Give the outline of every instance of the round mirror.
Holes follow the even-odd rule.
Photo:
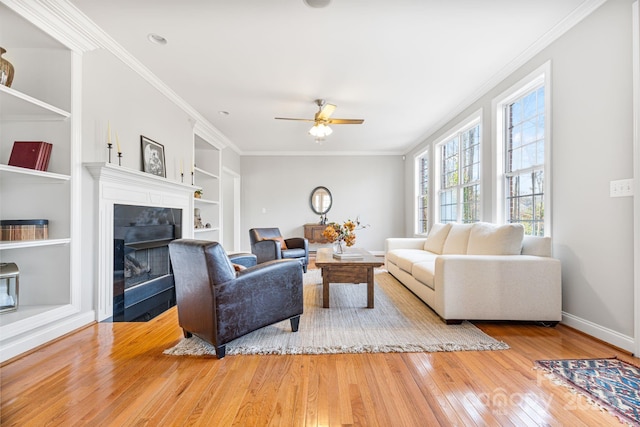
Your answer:
[[[310,204],[311,208],[315,213],[319,215],[323,215],[327,213],[330,209],[332,205],[332,196],[330,191],[326,187],[320,186],[314,189],[311,194],[310,200]]]

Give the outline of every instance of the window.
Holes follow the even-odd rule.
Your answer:
[[[429,160],[428,153],[426,152],[416,158],[417,184],[417,199],[416,203],[417,209],[416,234],[425,234],[429,231],[428,211],[429,205],[428,201],[429,197],[429,193],[428,189],[429,183]]]
[[[524,224],[525,234],[536,236],[550,235],[550,194],[550,165],[549,156],[550,152],[549,113],[550,99],[549,86],[551,66],[548,62],[499,97],[500,101],[494,103],[497,120],[496,144],[497,164],[502,166],[497,170],[497,194],[499,222]]]
[[[523,223],[527,235],[545,236],[550,233],[549,203],[550,199],[549,182],[549,163],[548,159],[550,143],[549,138],[549,101],[548,84],[550,67],[548,63],[508,91],[506,96],[495,106],[498,119],[497,151],[499,155],[498,164],[502,164],[501,176],[497,181],[502,187],[498,189],[501,195],[499,211],[502,212],[504,223]]]
[[[438,144],[440,169],[439,170],[439,221],[443,223],[452,222],[472,223],[480,220],[480,120],[479,118]]]
[[[507,122],[505,179],[506,177],[507,221],[521,223],[525,226],[526,234],[544,236],[544,137],[545,131],[544,87],[540,87],[529,92],[515,101],[506,106],[507,110],[505,115]]]

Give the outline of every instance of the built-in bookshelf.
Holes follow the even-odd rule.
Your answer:
[[[199,209],[201,220],[204,228],[196,228],[194,219],[194,238],[199,239],[215,241],[219,241],[221,237],[221,179],[220,175],[221,171],[221,150],[196,133],[194,135],[194,185],[203,191],[200,197],[194,199],[195,209]]]
[[[0,6],[0,27],[13,29],[3,35],[2,46],[8,52],[2,56],[14,64],[15,72],[12,87],[0,86],[0,220],[48,219],[48,239],[37,240],[0,241],[0,262],[15,263],[19,269],[19,289],[17,310],[0,314],[0,362],[8,359],[69,332],[94,320],[96,315],[90,310],[82,312],[79,274],[80,244],[79,240],[81,124],[74,116],[80,109],[81,80],[71,78],[81,73],[81,51],[70,48],[35,25],[30,19],[43,12],[39,7],[21,10],[22,3],[9,2],[17,11],[2,2]],[[53,144],[47,172],[8,165],[14,141],[45,141]],[[58,24],[51,19],[48,28],[56,28]]]

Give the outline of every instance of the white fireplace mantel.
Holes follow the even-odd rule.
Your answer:
[[[107,163],[86,163],[85,166],[94,179],[95,184],[98,216],[96,226],[98,247],[96,263],[98,271],[96,295],[96,306],[97,320],[101,321],[112,317],[113,313],[113,223],[114,205],[118,204],[173,208],[182,209],[182,238],[193,238],[193,228],[194,192],[198,187],[169,180],[165,178]]]

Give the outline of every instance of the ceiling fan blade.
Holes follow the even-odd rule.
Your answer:
[[[330,104],[324,104],[318,113],[316,113],[315,118],[316,121],[321,121],[328,120],[331,115],[335,111],[336,107],[336,105]]]
[[[293,118],[289,118],[275,117],[275,119],[280,120],[287,120],[300,121],[313,122],[316,120],[310,119]]]
[[[326,121],[329,124],[362,124],[364,121],[364,119],[330,119]]]

